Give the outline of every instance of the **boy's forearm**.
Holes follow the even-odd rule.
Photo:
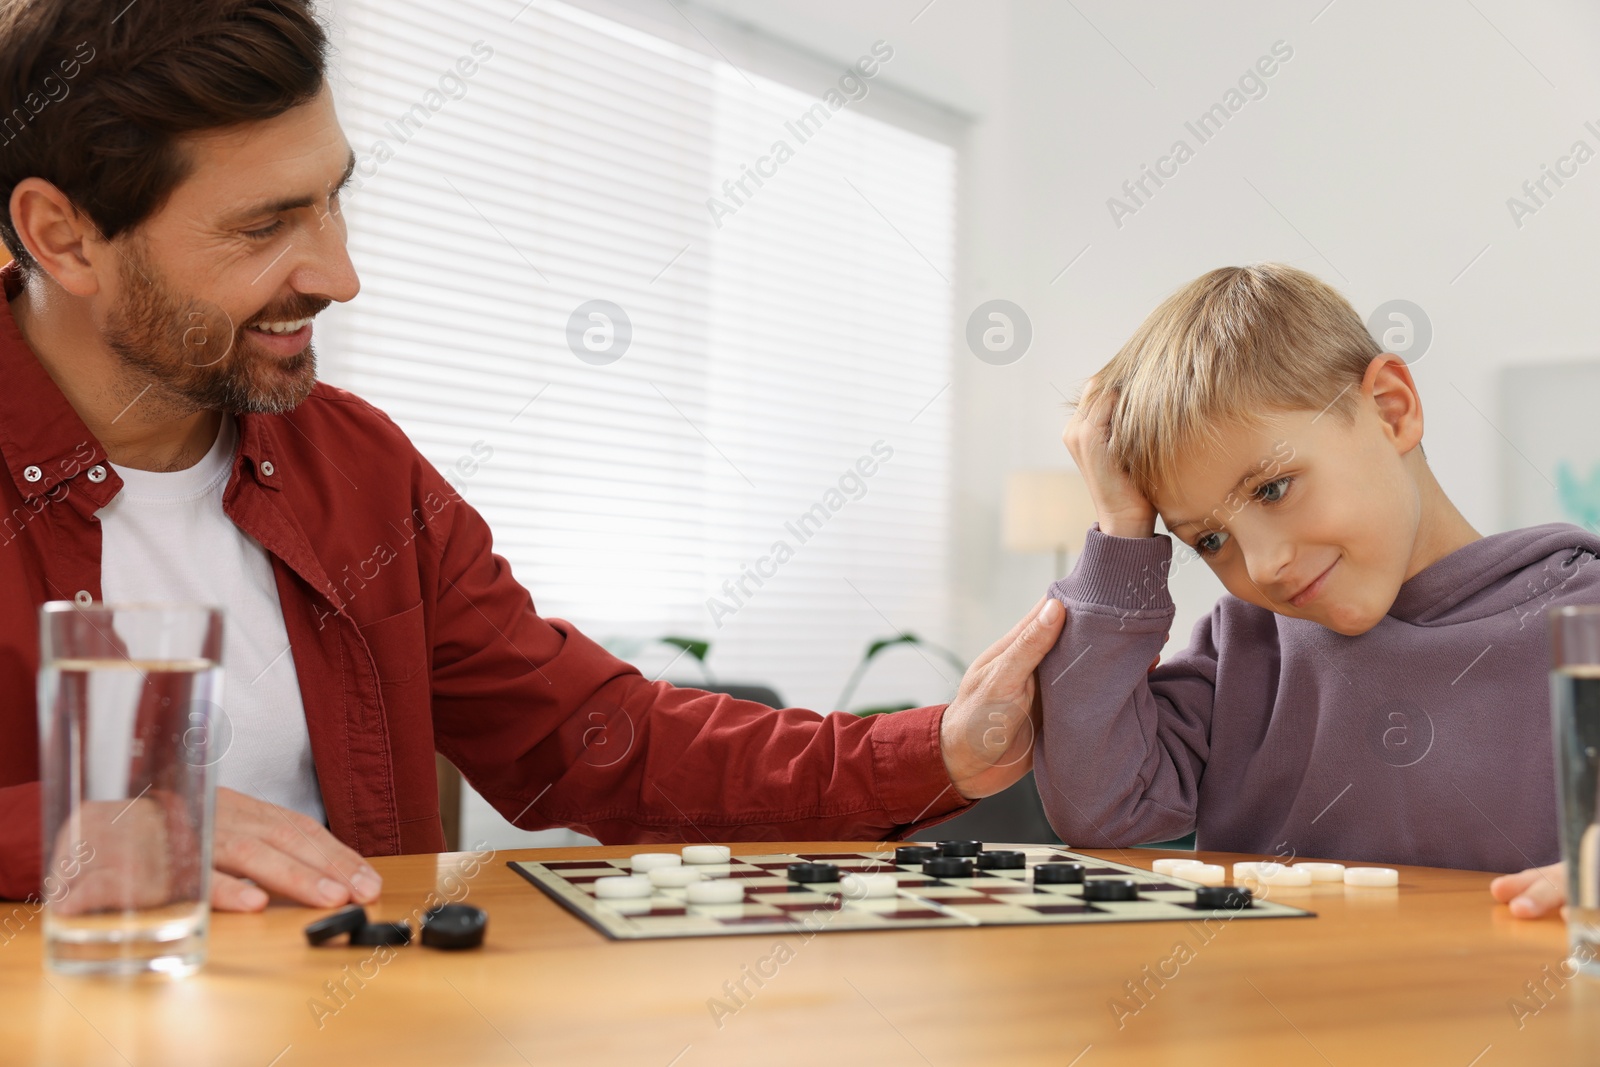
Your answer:
[[[1163,646],[1175,612],[1165,582],[1172,546],[1167,538],[1122,539],[1094,530],[1072,574],[1052,589],[1067,606],[1068,616],[1060,641],[1040,666],[1039,680],[1044,711],[1043,741],[1036,759],[1036,777],[1051,824],[1067,843],[1088,847],[1137,843],[1180,835],[1192,828],[1196,787],[1210,705],[1210,682],[1177,686],[1188,708],[1174,707],[1170,697],[1151,690],[1146,671]]]

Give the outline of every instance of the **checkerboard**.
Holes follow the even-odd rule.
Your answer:
[[[1223,910],[1196,906],[1195,883],[1055,847],[1016,845],[986,846],[1026,853],[1026,869],[978,870],[974,877],[939,879],[924,874],[920,865],[895,865],[892,846],[880,852],[829,852],[736,856],[727,864],[696,867],[706,877],[737,879],[746,891],[742,904],[688,905],[683,889],[659,888],[648,898],[633,900],[596,900],[593,884],[601,878],[632,873],[629,859],[555,861],[543,863],[512,861],[509,866],[582,920],[613,939],[634,939],[999,925],[1038,925],[1222,918],[1246,920],[1312,916],[1310,912],[1258,897],[1249,908]],[[895,897],[850,899],[836,883],[795,884],[786,877],[788,865],[803,862],[829,863],[848,873],[893,873],[898,884]],[[1086,877],[1130,878],[1138,882],[1139,900],[1085,902],[1081,884],[1033,885],[1032,871],[1039,864],[1063,861],[1081,863]]]

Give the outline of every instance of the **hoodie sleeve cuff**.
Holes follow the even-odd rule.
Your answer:
[[[1168,574],[1172,553],[1171,537],[1156,535],[1146,538],[1125,538],[1102,533],[1097,522],[1088,532],[1084,548],[1071,574],[1054,584],[1051,590],[1064,600],[1130,612],[1172,613],[1176,610],[1168,590]]]

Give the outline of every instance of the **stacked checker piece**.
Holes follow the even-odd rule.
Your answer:
[[[1244,861],[1234,864],[1234,877],[1236,882],[1242,879],[1254,880],[1263,885],[1285,887],[1306,887],[1314,884],[1331,883],[1364,888],[1390,888],[1399,886],[1399,877],[1397,869],[1376,867],[1347,867],[1339,863],[1301,862],[1290,865],[1269,861],[1255,862]]]
[[[1391,868],[1369,867],[1347,867],[1340,863],[1302,861],[1291,865],[1270,861],[1240,861],[1233,864],[1233,880],[1237,886],[1252,880],[1263,886],[1287,888],[1303,888],[1327,883],[1366,888],[1391,888],[1399,885],[1398,871]],[[1151,868],[1155,873],[1194,881],[1207,886],[1223,886],[1226,872],[1223,867],[1191,859],[1165,858],[1154,861]]]
[[[545,863],[511,862],[511,867],[573,913],[612,938],[707,936],[735,933],[1063,923],[1081,921],[1181,920],[1220,909],[1259,918],[1306,916],[1306,911],[1278,904],[1258,905],[1248,888],[1184,884],[1179,876],[1167,881],[1141,869],[1078,855],[1057,847],[987,848],[977,841],[946,841],[933,845],[903,845],[892,852],[734,856],[723,846],[687,846],[682,853],[640,853],[627,860],[576,860]]]

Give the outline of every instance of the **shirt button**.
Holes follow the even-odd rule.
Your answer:
[[[74,597],[75,603],[83,607],[90,606],[93,602],[93,596],[86,590],[79,590]]]
[[[104,482],[107,476],[104,466],[97,464],[88,469],[87,474],[89,481],[96,484]]]
[[[260,470],[263,475],[270,477],[275,473],[275,465],[270,461],[263,460],[260,465]]]
[[[43,471],[38,465],[31,465],[26,467],[23,473],[25,480],[31,483],[35,483],[41,480],[43,476]]]

